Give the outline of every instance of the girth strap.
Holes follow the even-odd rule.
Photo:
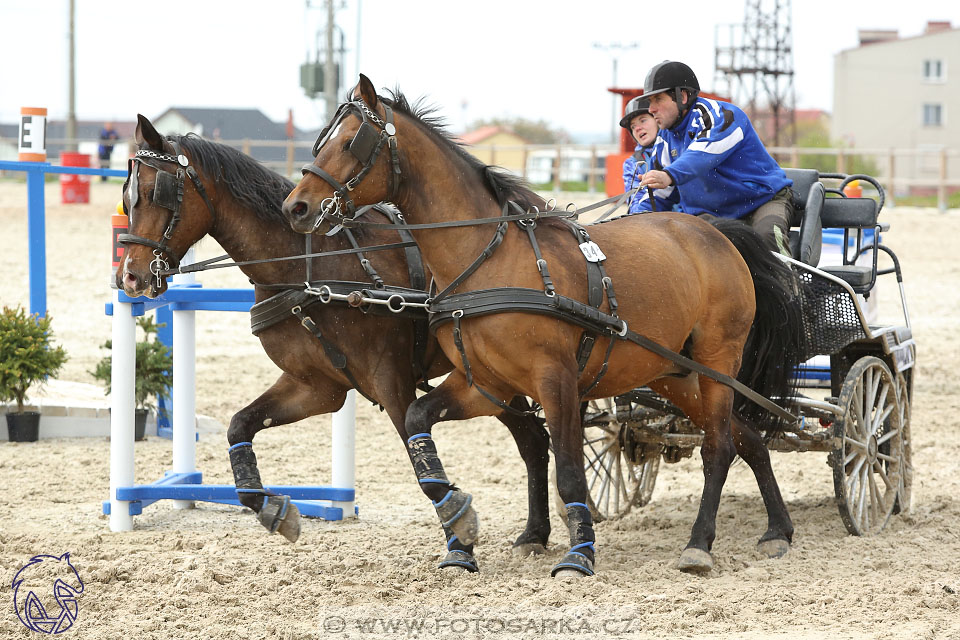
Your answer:
[[[327,339],[309,316],[304,314],[300,306],[295,306],[291,311],[300,321],[302,326],[313,334],[316,339],[320,342],[328,359],[334,367],[342,372],[356,391],[373,404],[381,407],[383,406],[364,391],[352,373],[347,365],[347,358],[334,343]]]

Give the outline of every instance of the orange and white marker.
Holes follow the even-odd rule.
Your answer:
[[[22,107],[20,119],[18,157],[19,161],[45,162],[47,157],[46,152],[46,139],[47,109],[36,107]]]

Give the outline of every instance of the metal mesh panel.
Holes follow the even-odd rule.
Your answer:
[[[866,337],[860,318],[856,300],[844,287],[826,278],[821,277],[812,272],[801,269],[797,269],[803,292],[801,298],[804,329],[806,333],[809,346],[809,355],[834,354],[852,342]]]

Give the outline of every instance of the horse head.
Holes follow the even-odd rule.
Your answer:
[[[379,98],[370,80],[361,73],[358,84],[351,92],[348,101],[341,105],[332,119],[321,132],[313,148],[314,162],[302,168],[303,178],[286,199],[283,206],[283,214],[292,228],[299,233],[324,232],[334,225],[341,224],[354,216],[358,207],[394,198],[400,181],[400,166],[396,139],[397,131],[391,106]]]
[[[166,271],[177,266],[189,248],[213,226],[213,208],[198,172],[193,168],[191,155],[175,139],[162,137],[147,118],[138,114],[136,133],[137,151],[128,164],[128,176],[123,189],[123,207],[128,216],[128,233],[120,235],[119,240],[126,247],[116,275],[116,285],[131,297],[145,295],[153,299],[167,289]],[[195,185],[193,189],[185,189],[187,178]]]

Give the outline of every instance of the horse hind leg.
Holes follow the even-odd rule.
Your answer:
[[[769,452],[760,435],[734,413],[732,425],[732,432],[737,452],[747,463],[754,473],[768,516],[768,528],[758,542],[758,551],[769,558],[780,558],[789,551],[794,530],[792,522],[780,492],[772,467]]]
[[[713,569],[714,561],[711,551],[716,533],[716,518],[723,486],[736,451],[731,434],[731,422],[733,398],[732,390],[712,380],[692,375],[682,379],[656,382],[650,386],[672,401],[687,413],[688,417],[705,432],[700,454],[703,462],[704,485],[697,517],[691,531],[691,536],[676,565],[679,570],[690,573],[706,573]]]
[[[514,439],[526,467],[528,484],[528,519],[524,530],[512,545],[514,553],[521,556],[545,554],[550,531],[548,490],[549,436],[540,418],[531,415],[521,416],[504,411],[498,417],[501,422],[506,425]],[[526,400],[518,396],[509,405],[519,410],[531,409]]]
[[[316,385],[306,385],[285,372],[273,386],[250,404],[232,417],[228,430],[229,454],[239,501],[257,514],[258,521],[271,533],[278,533],[291,542],[296,542],[300,533],[299,509],[290,500],[289,496],[277,495],[266,490],[262,483],[252,442],[256,433],[265,428],[292,423],[314,415],[332,412],[341,406],[346,394],[346,389],[337,387],[331,382],[329,388],[320,388]]]

